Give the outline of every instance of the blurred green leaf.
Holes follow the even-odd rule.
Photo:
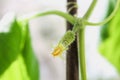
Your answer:
[[[107,28],[103,28],[103,32],[100,33],[105,33],[101,36],[103,37],[103,41],[101,43],[100,48],[99,48],[102,55],[111,63],[115,66],[116,70],[120,73],[120,10],[118,10],[117,14],[115,16],[109,23],[104,26],[104,27],[108,27]],[[113,0],[111,0],[111,2],[109,6],[108,16],[110,14],[112,10],[110,9],[113,9],[115,5],[113,7]],[[107,34],[107,38],[106,36]]]
[[[26,28],[26,33],[24,47],[22,53],[23,58],[25,62],[25,64],[27,68],[28,75],[30,76],[31,80],[39,80],[39,67],[37,59],[33,52],[31,44],[30,33],[28,27],[29,29],[28,23],[29,22],[24,21],[20,22],[20,23],[23,28]]]
[[[16,21],[15,16],[14,14],[10,13],[6,15],[5,15],[1,21],[0,22],[0,75],[4,73],[4,72],[11,64],[11,63],[17,59],[18,55],[20,52],[21,36],[21,30],[19,26]]]
[[[8,69],[6,69],[6,70],[2,76],[0,76],[0,80],[31,80],[28,75],[27,72],[26,65],[24,64],[24,60],[22,56],[21,57],[21,53],[16,60],[10,65]]]
[[[109,22],[102,27],[101,30],[100,37],[101,35],[101,40],[103,41],[109,37],[108,29],[110,24],[108,24],[112,21]],[[107,18],[112,12],[114,10],[115,4],[116,1],[114,0],[115,1],[111,0],[110,0],[108,4],[108,9],[106,15],[108,15],[104,18]]]
[[[28,27],[28,22],[23,20],[16,20],[16,19],[15,15],[10,13],[11,14],[7,14],[0,22],[0,80],[39,80],[39,65],[37,59],[34,54],[32,49],[30,37],[30,33]]]

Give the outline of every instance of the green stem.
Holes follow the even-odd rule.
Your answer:
[[[77,38],[78,42],[78,46],[79,60],[79,70],[81,71],[79,71],[81,75],[80,74],[81,78],[80,80],[87,80],[86,73],[86,66],[85,55],[84,42],[84,28],[81,28],[78,33],[77,35],[79,36],[77,36],[78,40]]]
[[[77,43],[78,47],[79,59],[79,71],[80,69],[79,74],[81,74],[80,77],[81,75],[81,80],[87,80],[86,69],[86,65],[85,52],[85,45],[83,44],[85,44],[84,40],[84,36],[85,26],[86,26],[83,22],[84,18],[86,21],[90,16],[97,2],[97,0],[93,0],[92,4],[91,4],[89,9],[88,10],[85,15],[84,15],[82,20],[79,20],[82,22],[79,22],[80,28],[78,32],[77,37],[78,45]]]
[[[97,0],[93,0],[93,1],[90,6],[88,10],[83,17],[83,19],[88,19],[90,16],[93,10],[94,9],[97,2]]]
[[[72,24],[74,24],[75,20],[75,18],[69,14],[67,13],[65,13],[61,11],[54,10],[52,11],[47,11],[42,13],[40,12],[30,14],[23,16],[18,19],[23,20],[27,20],[28,21],[32,19],[44,16],[49,15],[56,15],[60,16],[64,18],[69,22]]]
[[[109,17],[104,20],[101,22],[95,23],[87,21],[85,21],[85,24],[91,26],[96,26],[103,25],[109,22],[115,15],[119,9],[120,4],[120,0],[117,0],[117,3],[114,10]]]

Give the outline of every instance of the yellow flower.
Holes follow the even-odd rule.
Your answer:
[[[57,56],[61,56],[62,54],[66,49],[62,44],[58,44],[57,48],[56,46],[53,52],[52,51],[52,55],[56,57]]]

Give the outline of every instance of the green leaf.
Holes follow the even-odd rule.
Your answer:
[[[109,27],[107,26],[111,25],[109,23],[111,22],[108,22],[108,23],[104,25],[101,29],[101,34],[100,34],[102,42],[103,41],[107,38],[109,37],[108,30]],[[114,10],[115,4],[116,1],[114,0],[115,1],[111,0],[110,0],[108,4],[108,8],[107,15],[105,18],[107,18],[112,12]]]
[[[22,21],[16,20],[16,18],[14,14],[10,13],[11,14],[7,14],[0,22],[0,80],[39,80],[39,68],[37,59],[34,54],[32,49],[30,37],[30,33],[28,27],[29,27],[27,22],[23,20]]]
[[[26,65],[24,64],[24,60],[22,56],[21,57],[21,53],[18,57],[9,67],[4,73],[1,77],[0,75],[0,80],[31,80],[27,73]]]
[[[16,21],[15,16],[13,13],[9,13],[7,14],[6,14],[0,22],[0,75],[2,75],[6,69],[10,66],[12,62],[16,60],[18,55],[20,52],[21,36],[21,30],[19,26]]]
[[[30,76],[30,80],[39,80],[39,67],[37,59],[34,53],[33,54],[33,50],[31,44],[30,33],[28,28],[29,26],[28,27],[28,22],[27,21],[24,21],[20,22],[20,25],[24,28],[26,28],[26,33],[24,47],[22,53],[23,58],[26,66],[28,75]]]
[[[118,10],[118,11],[114,18],[106,25],[107,27],[107,29],[103,31],[106,31],[105,34],[102,36],[106,35],[106,32],[107,32],[107,35],[110,35],[106,37],[105,38],[101,43],[100,48],[99,48],[102,55],[112,64],[113,64],[117,71],[120,73],[120,10]]]

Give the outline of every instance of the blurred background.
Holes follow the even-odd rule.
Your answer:
[[[49,15],[51,16],[47,16],[35,19],[30,21],[30,27],[32,42],[33,48],[36,55],[39,61],[40,65],[40,72],[41,80],[65,80],[66,78],[66,62],[64,57],[64,59],[58,58],[54,58],[51,54],[51,52],[54,47],[59,40],[64,34],[66,30],[65,25],[66,27],[66,23],[64,19],[54,15]],[[120,78],[117,72],[113,66],[109,63],[108,63],[106,59],[105,59],[100,55],[98,51],[98,47],[100,40],[100,27],[93,27],[87,26],[86,28],[85,37],[86,53],[87,71],[87,75],[89,80],[120,80]],[[0,20],[4,14],[12,11],[16,13],[18,17],[35,11],[40,11],[42,12],[50,10],[58,10],[66,12],[66,0],[0,0]],[[91,21],[97,22],[102,20],[106,12],[106,8],[108,4],[108,0],[98,0],[97,6],[96,7],[93,13],[90,18],[90,22]],[[78,16],[81,17],[82,17],[88,8],[92,0],[78,0],[79,9],[78,10]]]

